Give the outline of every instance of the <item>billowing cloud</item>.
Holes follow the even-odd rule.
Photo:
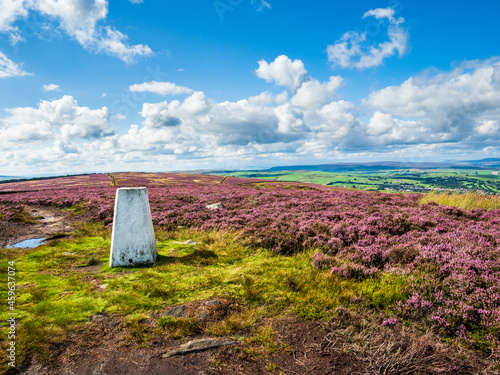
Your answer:
[[[346,32],[341,39],[330,45],[327,48],[328,59],[336,66],[343,68],[352,68],[363,69],[381,65],[384,59],[397,53],[400,57],[406,52],[409,38],[409,34],[402,26],[404,18],[394,18],[394,10],[390,8],[383,9],[377,8],[366,12],[362,18],[373,17],[380,21],[384,21],[388,22],[387,33],[389,40],[378,44],[366,44],[367,40],[367,32],[360,33],[353,31]]]
[[[106,107],[94,110],[78,106],[77,102],[72,96],[64,96],[60,99],[49,101],[40,101],[37,108],[29,107],[22,107],[7,109],[8,116],[0,120],[4,124],[0,129],[0,138],[3,143],[17,143],[18,147],[25,143],[55,140],[84,139],[97,139],[110,134],[108,127],[110,115]]]
[[[371,93],[365,103],[377,111],[381,111],[394,116],[409,119],[416,119],[420,125],[426,132],[430,140],[453,141],[459,141],[473,137],[475,132],[482,135],[486,134],[498,136],[497,122],[500,116],[498,105],[500,101],[500,59],[493,59],[481,62],[467,62],[452,71],[432,76],[411,77],[399,86],[391,86],[375,92]]]
[[[143,83],[131,85],[129,88],[130,91],[135,92],[149,92],[158,94],[163,95],[169,95],[190,94],[195,91],[187,87],[181,86],[175,84],[170,82],[165,82],[151,81]]]
[[[307,77],[307,72],[302,61],[297,59],[292,61],[289,57],[282,55],[276,58],[273,62],[269,63],[264,60],[258,61],[259,67],[256,71],[258,77],[266,80],[266,82],[275,82],[279,85],[288,87],[294,93],[305,81]]]
[[[267,91],[261,93],[261,94],[254,96],[249,97],[248,100],[249,103],[257,105],[266,105],[281,104],[285,103],[288,99],[288,93],[285,89],[283,92],[274,96],[269,92]]]
[[[181,124],[181,119],[189,121],[198,116],[203,115],[212,107],[203,92],[196,92],[189,96],[182,102],[176,100],[169,102],[165,101],[158,103],[144,103],[142,111],[140,112],[141,116],[145,118],[143,125],[150,128],[158,128],[167,126],[176,126]]]
[[[326,162],[345,158],[361,160],[376,159],[377,154],[384,158],[413,161],[435,160],[436,155],[464,154],[468,157],[494,155],[499,152],[500,127],[500,59],[468,62],[451,71],[433,75],[421,75],[410,78],[401,84],[372,92],[360,105],[339,98],[338,89],[343,82],[341,77],[332,76],[324,83],[308,75],[300,59],[293,61],[285,56],[264,66],[272,82],[279,82],[288,89],[277,94],[265,91],[241,100],[216,102],[199,91],[185,91],[175,83],[148,82],[141,88],[187,94],[185,98],[142,104],[140,124],[130,124],[115,134],[111,128],[109,110],[105,107],[94,109],[80,106],[72,96],[50,101],[42,101],[34,107],[8,109],[6,117],[0,117],[0,167],[5,170],[36,165],[40,168],[68,165],[74,169],[86,165],[129,169],[130,164],[139,169],[158,169],[160,164],[172,169],[197,168],[215,168],[221,165],[230,168],[275,164],[277,159],[284,164]],[[115,119],[127,119],[116,110]],[[277,66],[282,66],[286,72],[280,72]]]
[[[303,83],[297,90],[296,94],[291,99],[291,103],[296,106],[315,109],[327,103],[332,100],[336,89],[337,89],[342,85],[343,79],[338,76],[331,76],[328,82],[321,83],[317,80],[313,78]]]
[[[146,119],[143,123],[145,127],[152,128],[158,128],[167,126],[176,126],[181,124],[181,119],[173,114],[178,112],[179,103],[175,102],[169,105],[167,101],[155,104],[149,103],[145,103],[141,112],[141,116],[145,117]]]
[[[275,111],[276,118],[278,119],[278,131],[283,134],[298,133],[309,131],[309,129],[306,125],[303,118],[304,117],[303,113],[296,109],[291,106],[289,102],[276,108]]]
[[[393,117],[389,114],[383,113],[378,111],[374,113],[367,126],[367,135],[379,136],[386,133],[390,130],[395,127],[395,121]]]
[[[351,102],[341,100],[332,102],[316,110],[321,120],[321,125],[316,129],[321,138],[332,139],[340,139],[344,138],[350,134],[353,128],[359,126],[360,120],[355,108]]]
[[[11,41],[15,42],[23,38],[19,28],[12,25],[19,19],[27,17],[29,12],[37,12],[47,17],[58,25],[57,26],[86,49],[93,52],[104,53],[118,57],[127,63],[133,63],[138,56],[149,56],[154,53],[146,44],[131,45],[127,43],[127,36],[110,26],[100,25],[106,19],[108,12],[108,0],[96,0],[91,2],[87,0],[38,0],[34,1],[14,0],[3,0],[2,5],[2,12],[0,16],[0,32],[10,34]]]
[[[11,77],[31,75],[31,73],[29,73],[23,70],[20,66],[9,59],[6,56],[1,50],[0,52],[0,78],[7,78]]]

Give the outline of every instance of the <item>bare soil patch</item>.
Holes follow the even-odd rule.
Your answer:
[[[172,340],[166,332],[159,334],[156,327],[157,316],[149,320],[148,347],[141,347],[133,338],[133,329],[118,318],[105,315],[94,315],[86,326],[60,344],[53,346],[50,364],[42,364],[34,360],[16,373],[30,375],[72,374],[85,375],[129,375],[152,374],[187,375],[262,374],[360,374],[494,374],[499,373],[488,366],[484,359],[469,356],[447,348],[430,336],[414,335],[400,328],[383,328],[379,331],[356,332],[338,322],[312,322],[290,317],[265,321],[260,325],[272,328],[274,345],[272,351],[266,343],[245,340],[252,332],[239,332],[240,344],[215,348],[203,351],[165,358],[164,354],[193,339],[208,338],[202,332],[180,340]],[[355,342],[364,335],[366,342]],[[217,337],[222,340],[233,340],[228,337]],[[378,338],[369,337],[371,333]]]
[[[0,219],[0,246],[12,245],[18,242],[34,238],[50,238],[60,234],[68,234],[74,230],[76,223],[81,222],[82,218],[74,216],[69,212],[50,207],[38,206],[24,205],[34,218],[39,218],[37,222],[32,224],[30,223],[11,221]],[[0,204],[0,210],[9,206],[5,204]]]

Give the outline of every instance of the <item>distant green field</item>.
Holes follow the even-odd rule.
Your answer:
[[[396,169],[394,170],[387,170],[364,172],[331,172],[309,171],[274,171],[270,172],[260,171],[245,171],[231,172],[230,175],[237,177],[256,178],[281,181],[293,181],[343,187],[366,190],[384,191],[411,192],[447,191],[451,190],[466,191],[479,191],[492,194],[500,194],[500,176],[495,174],[490,170],[478,170],[434,169],[424,170]],[[227,172],[218,174],[228,174]]]

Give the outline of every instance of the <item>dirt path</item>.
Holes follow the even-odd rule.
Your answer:
[[[58,366],[43,365],[34,361],[28,367],[20,370],[20,374],[41,375],[57,374],[66,375],[74,374],[83,375],[126,375],[158,374],[181,375],[270,374],[360,374],[363,367],[363,362],[348,353],[333,352],[322,347],[322,340],[325,334],[321,324],[301,321],[294,319],[287,319],[275,322],[274,327],[277,348],[265,350],[259,345],[246,344],[242,342],[238,345],[221,347],[204,351],[165,358],[161,355],[169,350],[176,348],[189,339],[180,341],[171,339],[165,334],[160,334],[150,340],[148,348],[141,348],[136,343],[124,344],[125,338],[130,335],[129,330],[120,323],[114,322],[109,318],[89,326],[71,338],[58,348],[54,348],[53,357],[57,359]]]
[[[37,206],[29,206],[25,205],[27,209],[33,217],[40,217],[39,221],[34,224],[2,220],[0,218],[0,246],[12,245],[21,241],[36,238],[50,238],[57,234],[68,233],[75,229],[73,224],[79,220],[68,212],[52,208]],[[8,206],[4,204],[0,204],[0,210]]]

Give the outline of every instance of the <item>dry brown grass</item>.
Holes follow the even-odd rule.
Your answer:
[[[433,202],[443,205],[459,207],[458,208],[470,210],[479,208],[489,210],[493,210],[500,209],[500,196],[482,194],[478,192],[471,191],[466,193],[441,193],[433,192],[423,195],[420,201],[421,204]]]
[[[410,327],[399,323],[394,326],[384,326],[369,316],[363,316],[346,311],[338,317],[324,324],[325,335],[318,349],[325,354],[338,353],[349,353],[365,365],[361,374],[387,375],[392,374],[404,375],[417,374],[500,374],[497,361],[490,361],[472,350],[446,343],[440,338],[439,334],[430,329],[422,331],[423,327],[414,326]]]

